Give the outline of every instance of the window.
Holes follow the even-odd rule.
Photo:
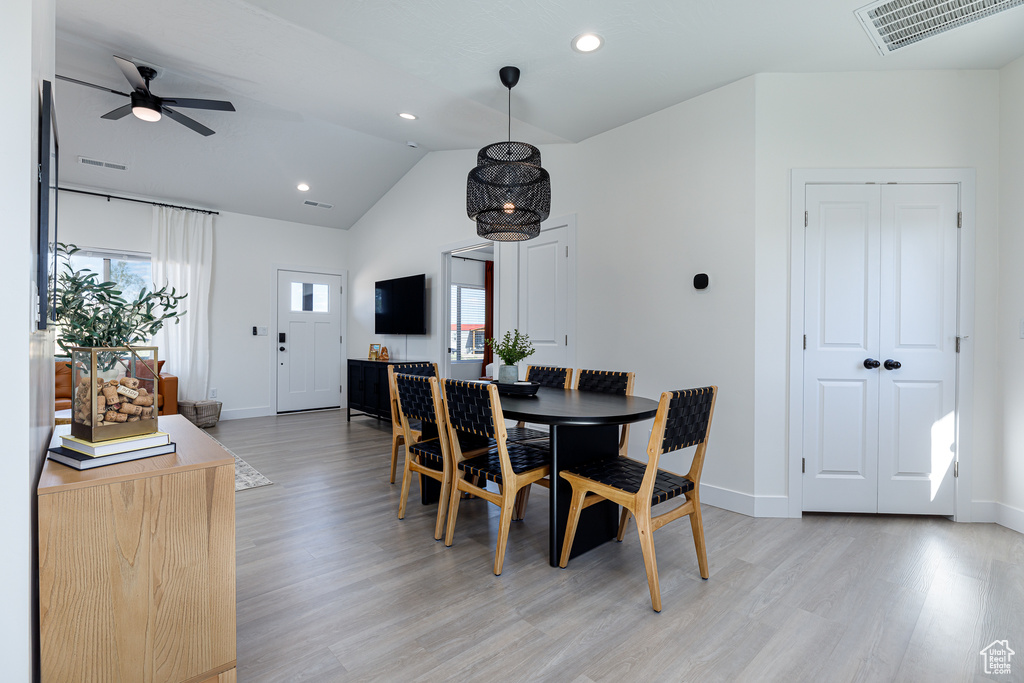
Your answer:
[[[485,292],[483,287],[460,285],[451,285],[451,332],[449,349],[452,362],[467,361],[482,362],[484,348]]]
[[[291,282],[291,300],[290,311],[295,312],[317,312],[324,313],[329,312],[329,286],[326,284]]]
[[[132,301],[137,298],[142,289],[153,290],[151,258],[149,254],[132,252],[116,252],[94,249],[83,249],[70,257],[71,266],[76,270],[90,270],[98,274],[102,281],[112,281],[117,283],[125,301]]]

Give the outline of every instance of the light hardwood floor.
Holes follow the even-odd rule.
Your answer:
[[[773,681],[1024,681],[1024,536],[1000,526],[911,517],[807,515],[802,519],[756,519],[704,505],[711,580],[701,581],[688,524],[669,525],[655,534],[664,612],[653,613],[634,525],[622,544],[610,543],[572,561],[564,571],[548,566],[546,552],[547,500],[541,489],[531,497],[525,520],[513,524],[502,576],[491,574],[498,517],[495,507],[478,500],[461,504],[454,546],[432,540],[435,508],[419,505],[417,484],[405,521],[397,520],[399,484],[389,485],[390,426],[361,416],[346,423],[343,413],[332,411],[222,422],[209,432],[274,481],[273,485],[237,493],[238,679],[247,683],[294,681]],[[1011,675],[984,677],[980,649],[1004,638],[1017,653]],[[713,439],[707,457],[715,458]]]

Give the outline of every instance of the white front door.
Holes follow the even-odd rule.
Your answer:
[[[955,507],[953,487],[955,375],[958,186],[957,185],[807,185],[806,193],[807,217],[805,263],[804,445],[803,508],[810,511],[872,512],[952,515]]]
[[[342,399],[342,325],[344,309],[343,288],[343,276],[337,275],[278,270],[278,333],[275,343],[278,367],[277,413],[283,412],[340,407]]]
[[[548,365],[565,367],[568,363],[568,298],[569,244],[567,227],[560,227],[542,231],[538,238],[519,243],[519,264],[518,329],[529,336],[536,352],[521,364],[521,373],[525,373],[525,365]]]

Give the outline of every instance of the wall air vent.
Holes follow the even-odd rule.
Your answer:
[[[1024,0],[891,0],[872,3],[855,11],[857,17],[880,54],[885,55],[917,42],[1023,4]]]
[[[80,156],[78,158],[80,164],[100,168],[104,168],[123,171],[128,171],[128,165],[113,162],[109,162]]]
[[[318,202],[309,200],[305,200],[303,203],[308,206],[321,208],[326,209],[332,209],[334,205],[322,202]]]

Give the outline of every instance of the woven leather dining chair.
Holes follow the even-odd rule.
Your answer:
[[[519,491],[541,481],[550,474],[549,456],[545,450],[524,444],[508,442],[497,388],[492,384],[445,379],[443,383],[444,403],[448,422],[449,438],[454,466],[452,492],[450,496],[445,545],[450,546],[453,541],[461,494],[466,492],[498,506],[501,511],[493,571],[496,576],[501,574],[515,502]],[[481,454],[467,453],[467,445],[471,448],[482,439],[494,439],[494,446]],[[476,476],[498,484],[500,492],[491,491],[470,481],[470,476]]]
[[[705,457],[717,393],[717,386],[695,389],[662,393],[647,449],[648,462],[644,463],[620,456],[565,470],[560,473],[572,486],[572,498],[559,565],[563,568],[567,565],[581,510],[605,499],[623,506],[618,538],[621,542],[629,514],[635,518],[648,581],[653,610],[660,612],[662,607],[659,581],[652,533],[671,521],[689,515],[701,578],[707,579],[709,574],[699,495],[700,476]],[[696,445],[689,472],[685,475],[679,475],[657,468],[662,454]],[[685,502],[667,512],[652,517],[652,506],[683,495]]]
[[[409,491],[414,474],[424,475],[441,482],[441,489],[435,525],[434,539],[440,540],[443,535],[448,499],[451,491],[452,471],[452,462],[445,416],[437,378],[395,373],[389,368],[396,390],[396,397],[401,424],[406,436],[406,454],[403,471],[398,518],[404,520]],[[421,425],[434,424],[437,429],[437,437],[422,439],[422,433],[414,440],[411,427],[412,420],[419,420]]]
[[[393,376],[396,371],[401,373],[422,376],[438,376],[437,363],[423,362],[425,363],[403,363],[388,365],[389,393],[389,400],[391,412],[392,430],[390,483],[395,484],[398,453],[399,447],[406,443],[400,417],[397,409],[396,392],[394,386]],[[411,431],[414,442],[419,439],[420,432],[419,425],[414,424]]]
[[[632,396],[635,376],[633,372],[602,371],[581,369],[577,372],[573,389],[584,391],[617,395]],[[624,424],[621,430],[619,446],[619,454],[624,456],[627,452],[630,424]]]

